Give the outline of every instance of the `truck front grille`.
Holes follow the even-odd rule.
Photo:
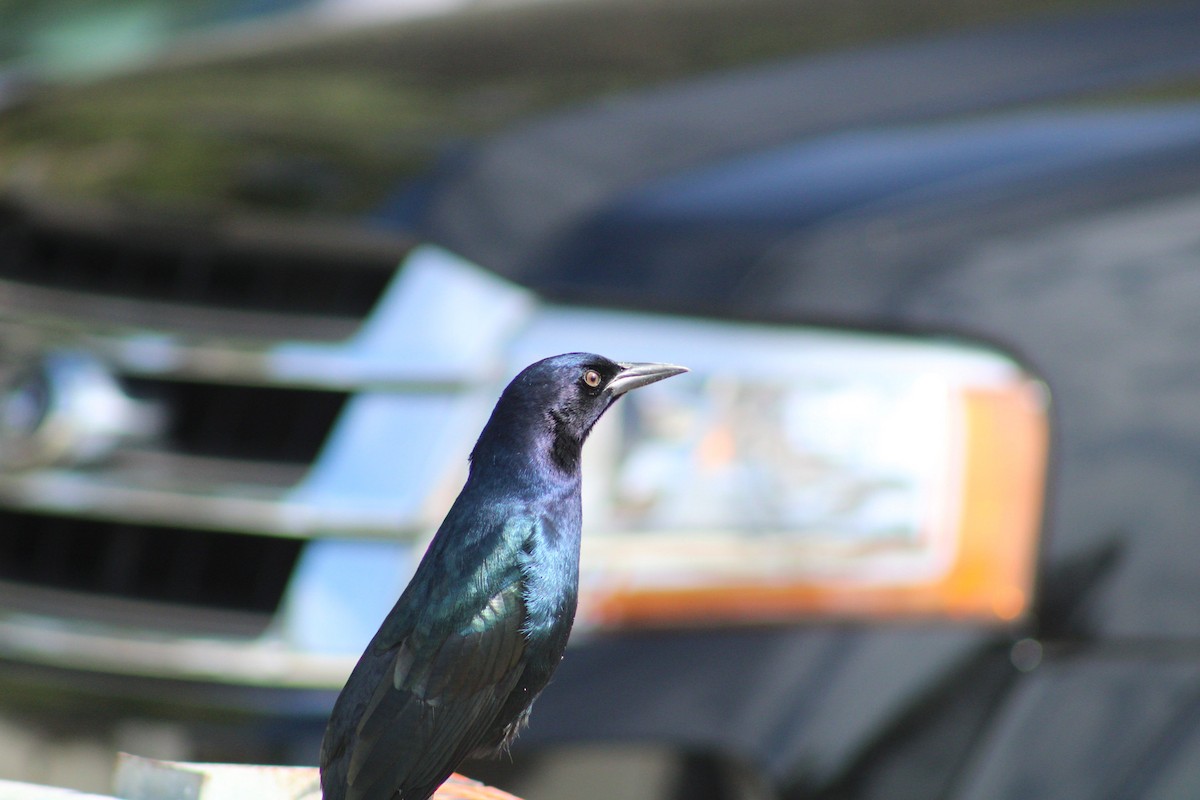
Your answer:
[[[123,439],[97,464],[56,464],[0,476],[0,612],[22,611],[138,626],[182,634],[197,630],[261,634],[276,614],[312,525],[287,513],[289,493],[305,478],[357,386],[344,373],[326,381],[323,369],[276,370],[272,355],[287,350],[294,368],[308,344],[335,355],[378,303],[410,243],[332,222],[295,224],[261,219],[164,220],[118,207],[76,207],[0,197],[0,354],[38,361],[39,353],[78,348],[97,357],[132,398],[145,401],[149,419],[161,412],[161,427]]]
[[[26,285],[77,293],[234,311],[252,311],[360,319],[374,306],[393,274],[398,250],[395,246],[322,253],[320,249],[282,233],[233,236],[215,230],[129,231],[83,219],[70,227],[0,203],[0,278]]]
[[[303,542],[279,537],[182,529],[52,515],[0,511],[0,581],[95,596],[236,613],[239,620],[257,619],[264,628],[279,605]],[[164,627],[179,619],[166,609],[157,621]],[[152,614],[143,614],[140,623],[160,628]],[[73,615],[88,611],[85,606],[60,610]]]
[[[298,464],[312,462],[346,402],[346,393],[338,391],[236,385],[162,379],[126,378],[124,384],[132,396],[154,402],[164,408],[169,424],[165,434],[166,444],[171,450],[185,455]]]

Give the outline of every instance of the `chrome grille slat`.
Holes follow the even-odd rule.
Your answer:
[[[290,488],[232,481],[207,483],[185,481],[177,475],[129,477],[118,469],[102,471],[45,470],[0,477],[0,507],[36,514],[60,513],[68,517],[236,533],[243,531],[274,537],[304,539],[320,536],[341,536],[353,538],[415,539],[421,532],[418,521],[400,518],[386,511],[339,506],[327,507],[318,501],[292,498]]]
[[[194,492],[217,493],[227,486],[256,487],[260,492],[271,495],[294,486],[306,473],[308,465],[296,463],[259,461],[188,455],[176,451],[144,447],[130,447],[123,450],[115,461],[101,470],[91,470],[95,478],[131,486],[177,488],[191,487]]]

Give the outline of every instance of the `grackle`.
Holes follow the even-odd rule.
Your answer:
[[[538,361],[521,372],[502,393],[472,452],[467,481],[439,528],[408,585],[359,660],[335,704],[321,748],[321,782],[325,800],[427,800],[467,755],[493,754],[507,747],[528,719],[530,709],[562,658],[576,609],[581,521],[581,448],[592,427],[612,403],[627,391],[688,371],[680,366],[651,363],[619,363],[593,354],[571,353]]]

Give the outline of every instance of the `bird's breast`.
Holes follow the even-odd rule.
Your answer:
[[[578,592],[580,540],[580,521],[578,513],[569,511],[544,516],[521,552],[524,596],[527,616],[525,632],[530,639],[548,635],[555,639],[564,627],[568,632],[574,618]]]

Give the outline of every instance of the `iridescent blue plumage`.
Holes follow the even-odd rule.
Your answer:
[[[593,425],[622,393],[687,370],[664,364],[621,364],[593,354],[572,353],[539,361],[522,371],[503,392],[471,455],[470,474],[407,587],[358,662],[336,703],[321,749],[321,778],[325,800],[426,800],[466,756],[506,748],[528,717],[530,708],[560,662],[573,622],[577,599],[581,518],[580,451]]]

